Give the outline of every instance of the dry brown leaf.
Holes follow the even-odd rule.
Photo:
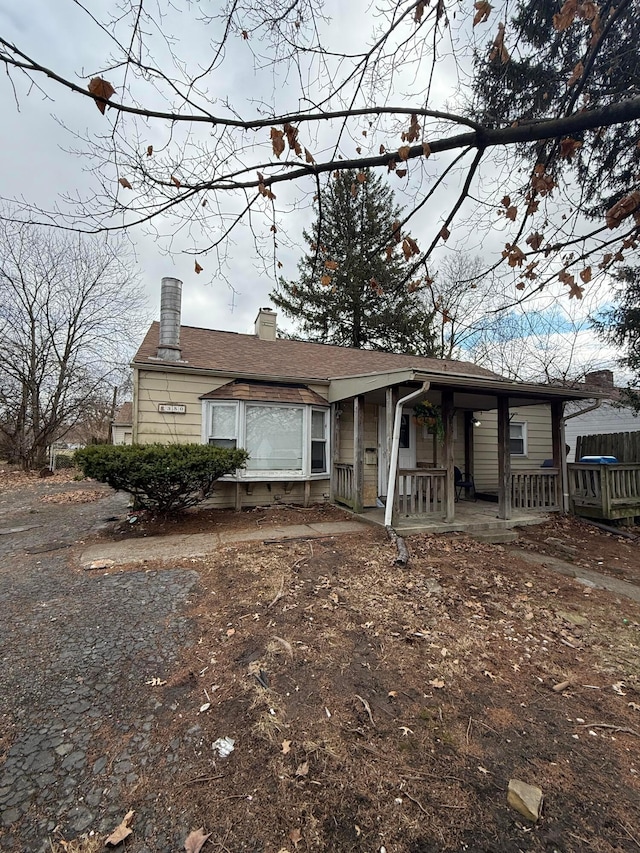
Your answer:
[[[431,154],[431,148],[428,142],[423,142],[423,154],[427,159]]]
[[[409,142],[413,142],[417,140],[420,134],[420,125],[418,121],[417,115],[415,113],[411,115],[410,124],[408,131],[404,135],[404,139]]]
[[[298,156],[302,156],[302,149],[297,139],[299,130],[289,123],[284,124],[284,131],[286,135],[289,146]]]
[[[290,643],[284,639],[278,636],[274,635],[272,639],[275,643],[281,647],[290,658],[293,658],[293,649]]]
[[[129,826],[129,825],[135,813],[132,809],[124,817],[121,823],[116,828],[107,838],[104,845],[116,847],[134,831]]]
[[[620,200],[609,209],[606,214],[606,221],[607,227],[611,229],[615,228],[627,217],[636,211],[640,205],[640,191],[634,191]]]
[[[510,56],[504,44],[505,30],[504,24],[501,21],[498,25],[498,32],[494,40],[489,56],[489,61],[493,62],[499,58],[501,64],[505,64],[509,61]]]
[[[488,1],[489,0],[479,0],[475,5],[476,12],[473,21],[473,26],[486,22],[488,19],[492,8]]]
[[[132,190],[133,189],[131,184],[130,183],[127,178],[121,177],[118,182],[121,186],[126,189]]]
[[[248,40],[249,36],[248,32],[246,30],[242,30],[241,34],[243,39],[246,40]]]
[[[567,83],[568,88],[571,88],[580,78],[583,75],[584,69],[583,63],[580,60],[575,66],[571,75]]]
[[[568,159],[572,157],[574,153],[582,147],[582,142],[568,137],[561,140],[560,147],[560,154],[561,158]]]
[[[566,30],[574,22],[578,6],[578,0],[565,0],[560,12],[553,15],[553,27],[559,32]]]
[[[362,183],[366,182],[367,178],[367,176],[365,172],[361,171],[359,172],[358,172],[356,177],[358,182]]]
[[[274,127],[272,127],[270,131],[270,136],[272,144],[273,153],[279,158],[285,149],[284,136],[284,132]]]
[[[512,221],[515,221],[517,216],[517,207],[510,205],[507,209],[505,213],[506,218]]]
[[[147,157],[151,157],[153,153],[153,147],[154,146],[151,145],[147,146],[146,155]]]
[[[293,828],[289,833],[289,837],[292,842],[296,848],[302,839],[302,834],[299,828]]]
[[[590,282],[592,278],[592,270],[591,266],[588,266],[580,272],[580,277],[583,282],[586,283]]]
[[[179,179],[172,175],[171,178],[171,182],[178,188],[182,187],[181,186],[181,183]]]
[[[440,232],[440,237],[441,237],[443,241],[445,241],[449,238],[450,234],[450,232],[446,226],[443,226],[443,227]]]
[[[292,741],[290,740],[283,740],[282,744],[281,745],[281,750],[283,754],[288,754],[290,751],[290,749]]]
[[[407,169],[396,169],[396,176],[401,179],[407,176]]]
[[[96,77],[91,80],[88,86],[88,90],[96,99],[96,104],[101,113],[104,115],[106,107],[105,101],[108,101],[115,92],[115,90],[111,84],[102,78]],[[98,100],[99,98],[105,100]]]
[[[326,269],[333,271],[337,270],[339,265],[337,261],[331,260],[327,260],[324,265]]]
[[[202,827],[191,832],[185,840],[184,846],[186,853],[200,853],[203,846],[212,833],[204,834]]]
[[[420,23],[422,19],[424,12],[425,7],[427,4],[428,0],[420,0],[415,7],[414,18],[415,23]]]
[[[405,145],[400,147],[397,152],[398,156],[401,161],[406,161],[409,157],[411,149],[409,145]]]
[[[309,764],[307,760],[298,766],[295,773],[296,776],[305,777],[309,774]]]
[[[305,159],[306,163],[311,164],[315,164],[315,161],[311,153],[305,147]]]
[[[444,688],[445,684],[445,682],[441,679],[436,678],[429,681],[429,685],[436,689],[440,689]]]
[[[531,234],[527,237],[526,242],[536,252],[540,247],[543,241],[543,235],[536,231]]]
[[[196,274],[200,274],[200,273],[203,269],[203,268],[196,259],[194,268]]]
[[[501,200],[501,204],[506,208],[508,208],[511,204],[511,200],[509,195],[505,195]]]
[[[320,280],[321,285],[323,286],[327,286],[331,285],[332,281],[332,279],[330,275],[323,275]]]
[[[379,148],[379,154],[382,155],[384,154],[386,150],[384,145],[381,144]],[[639,144],[640,146],[640,143]]]

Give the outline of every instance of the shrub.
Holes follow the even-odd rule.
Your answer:
[[[108,484],[114,489],[128,492],[132,495],[136,509],[146,509],[158,515],[190,507],[206,499],[211,493],[217,479],[244,466],[248,457],[247,451],[195,444],[145,445],[99,445],[89,446],[76,451],[75,460],[86,476]]]

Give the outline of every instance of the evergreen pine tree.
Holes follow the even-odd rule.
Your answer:
[[[555,0],[517,0],[504,30],[508,54],[502,55],[488,46],[489,62],[485,53],[476,53],[474,84],[475,97],[474,116],[490,128],[569,115],[583,105],[591,110],[610,106],[637,95],[640,76],[640,11],[637,0],[603,0],[598,4],[590,2],[574,3]],[[640,121],[631,121],[615,127],[599,128],[574,134],[562,144],[558,138],[521,146],[533,163],[544,162],[554,171],[573,170],[583,192],[574,193],[574,201],[588,215],[598,217],[636,186],[640,155]]]
[[[302,232],[309,251],[298,264],[299,276],[294,282],[281,279],[270,297],[286,316],[294,320],[301,336],[308,340],[351,347],[427,355],[434,355],[433,312],[429,312],[420,293],[412,292],[405,282],[407,264],[400,247],[386,248],[392,242],[393,226],[400,212],[394,202],[392,191],[381,177],[369,172],[346,171],[330,182],[317,201],[317,217],[311,232]]]

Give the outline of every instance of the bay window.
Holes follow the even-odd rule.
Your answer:
[[[250,455],[246,467],[237,474],[240,479],[254,479],[267,477],[271,479],[289,479],[328,476],[328,409],[306,405],[298,405],[244,401],[203,400],[203,440],[216,446],[245,448]]]

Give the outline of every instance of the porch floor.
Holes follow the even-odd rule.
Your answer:
[[[478,500],[477,502],[462,500],[455,504],[455,520],[451,522],[444,522],[438,513],[432,517],[422,516],[401,516],[396,519],[395,529],[404,536],[413,534],[458,532],[475,533],[507,530],[515,526],[540,524],[548,518],[548,513],[528,511],[514,510],[511,518],[507,520],[497,519],[498,503]],[[370,524],[384,526],[385,509],[381,508],[368,508],[357,516]]]

